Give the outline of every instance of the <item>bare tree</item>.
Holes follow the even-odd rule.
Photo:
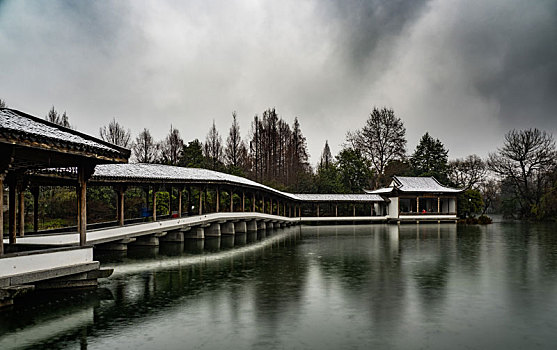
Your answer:
[[[45,118],[48,121],[53,123],[64,127],[71,128],[68,117],[66,111],[61,115],[56,111],[54,106],[53,105],[51,109]]]
[[[226,145],[224,152],[225,161],[227,166],[235,168],[241,166],[240,162],[241,158],[241,154],[242,148],[246,148],[244,143],[241,138],[240,133],[240,129],[239,125],[237,121],[237,117],[236,112],[232,112],[233,120],[229,133],[227,140]]]
[[[169,133],[159,146],[160,149],[161,163],[169,165],[178,165],[179,162],[182,156],[184,143],[182,138],[180,136],[178,129],[172,127],[171,125]]]
[[[213,123],[206,137],[206,140],[204,146],[204,156],[208,159],[210,168],[214,170],[219,169],[223,161],[223,154],[222,139],[216,127],[214,119]]]
[[[551,134],[537,129],[529,129],[527,130],[512,130],[505,135],[505,142],[502,148],[498,149],[498,152],[489,154],[488,165],[492,171],[511,183],[522,216],[530,216],[533,208],[539,204],[545,190],[549,185],[550,172],[554,170],[557,155],[555,142]]]
[[[488,180],[481,182],[479,186],[479,190],[482,197],[483,204],[483,208],[481,214],[481,215],[485,215],[489,209],[494,207],[495,203],[498,201],[500,193],[500,184],[496,180],[492,179],[488,179]]]
[[[144,128],[144,129],[137,137],[133,143],[132,146],[133,153],[136,161],[140,163],[152,163],[156,161],[158,154],[158,150],[157,146],[150,133],[148,129]]]
[[[448,174],[451,184],[464,190],[477,189],[484,180],[487,173],[487,167],[484,161],[478,156],[474,154],[462,159],[457,159],[449,162],[449,169]]]
[[[385,168],[390,161],[397,160],[403,160],[406,153],[406,147],[405,128],[401,119],[396,117],[392,109],[382,108],[381,110],[374,108],[366,122],[363,128],[347,135],[347,139],[354,149],[358,150],[371,162],[372,166],[378,175],[384,174]]]
[[[127,130],[114,119],[106,126],[104,126],[99,129],[99,133],[102,139],[115,145],[123,147],[128,148],[130,144],[130,139],[131,137],[129,129]]]

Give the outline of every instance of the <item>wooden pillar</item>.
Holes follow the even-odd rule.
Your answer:
[[[203,211],[203,204],[202,200],[203,198],[203,190],[200,186],[199,191],[199,215],[202,215]]]
[[[288,216],[291,217],[291,215],[292,209],[291,211],[292,207],[290,203],[288,206]]]
[[[283,216],[288,216],[286,215],[287,211],[287,206],[286,202],[283,202]]]
[[[300,217],[302,217],[301,210],[301,206],[302,205],[298,206],[299,216]]]
[[[356,214],[355,204],[351,205],[353,206],[353,215],[355,218]]]
[[[4,174],[0,174],[0,256],[3,255],[4,251],[3,240],[3,227],[4,229],[3,220],[3,202],[4,192],[3,194],[4,186],[4,180],[5,176]]]
[[[233,192],[234,191],[230,190],[230,212],[231,212],[235,211],[233,209]]]
[[[265,198],[266,197],[262,196],[262,213],[265,213]]]
[[[18,236],[23,238],[24,234],[25,214],[25,189],[24,185],[20,184],[18,187]]]
[[[84,246],[86,243],[86,235],[87,213],[86,201],[87,179],[88,175],[86,170],[84,166],[78,166],[78,182],[77,186],[78,200],[78,231],[80,235],[80,246]]]
[[[243,190],[242,195],[242,212],[246,211],[245,210],[245,193]]]
[[[182,196],[183,190],[181,186],[178,190],[178,217],[181,218],[182,216]]]
[[[437,213],[440,213],[440,197],[437,197]]]
[[[321,216],[320,215],[320,206],[317,202],[317,210],[316,208],[317,217]]]
[[[218,186],[216,188],[216,210],[217,214],[219,212],[220,198],[220,190]]]
[[[34,232],[38,232],[39,230],[39,198],[40,188],[38,187],[34,187],[30,189],[33,196],[33,228]]]
[[[369,205],[371,206],[370,211],[370,216],[373,216],[373,209],[374,205],[373,202]]]
[[[168,209],[169,217],[172,218],[172,206],[171,208],[172,200],[173,188],[170,186],[168,191],[167,191],[169,195]]]
[[[157,221],[157,217],[156,202],[157,201],[156,194],[157,194],[156,187],[153,186],[153,198],[152,196],[153,204],[153,221]]]
[[[416,197],[416,207],[417,205],[416,210],[416,212],[420,213],[418,212],[420,212],[419,207],[419,197]]]
[[[125,188],[121,185],[118,189],[118,222],[119,226],[124,226],[124,221],[125,217],[124,212],[124,206]]]
[[[252,212],[255,212],[256,210],[256,198],[255,193],[252,193]]]
[[[13,180],[9,182],[9,211],[8,215],[9,225],[9,244],[16,244],[16,225],[17,221],[16,204],[17,206],[16,199],[16,184]]]
[[[191,214],[191,208],[192,204],[191,199],[191,188],[189,187],[186,188],[187,196],[187,208],[186,213],[189,217]]]
[[[335,217],[338,217],[338,204],[335,204]]]
[[[273,215],[273,200],[271,196],[270,201],[270,208],[269,210],[271,215]]]

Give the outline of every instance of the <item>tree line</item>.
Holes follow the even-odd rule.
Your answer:
[[[125,128],[114,119],[107,125],[99,129],[100,137],[109,142],[132,150],[132,161],[211,169],[246,177],[282,190],[303,193],[362,193],[364,189],[372,189],[389,185],[393,176],[433,176],[442,184],[463,189],[458,207],[460,217],[498,211],[510,217],[532,219],[557,219],[557,148],[552,134],[538,129],[512,130],[507,133],[503,145],[483,159],[474,154],[458,159],[449,160],[449,151],[441,141],[426,132],[412,153],[407,152],[406,130],[403,122],[390,108],[373,108],[362,128],[347,133],[341,149],[336,156],[332,154],[327,140],[315,169],[310,166],[306,140],[297,117],[290,125],[272,107],[259,115],[254,115],[248,134],[242,138],[236,112],[232,113],[231,123],[225,143],[213,120],[203,143],[197,138],[185,144],[177,128],[171,126],[166,137],[159,141],[154,140],[148,128],[143,129],[135,139],[131,138],[130,130]],[[71,128],[66,112],[59,114],[53,106],[45,118],[50,121]],[[6,103],[0,99],[0,107]]]

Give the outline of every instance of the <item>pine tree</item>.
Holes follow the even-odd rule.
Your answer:
[[[204,155],[207,159],[209,163],[209,168],[213,170],[218,170],[222,168],[223,162],[223,154],[222,139],[215,125],[215,121],[213,119],[213,123],[206,137],[206,140],[204,146]]]
[[[443,183],[447,183],[448,163],[448,152],[439,139],[433,139],[427,131],[421,139],[410,159],[410,165],[415,176],[432,176]]]

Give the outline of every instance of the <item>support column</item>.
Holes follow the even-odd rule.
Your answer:
[[[370,216],[373,216],[373,207],[374,209],[373,203],[370,203]]]
[[[16,184],[13,180],[9,182],[9,215],[9,244],[16,244],[16,227],[17,221],[16,204],[17,206],[16,199]]]
[[[155,187],[153,187],[153,217],[153,221],[157,221],[156,201],[156,194],[157,192]]]
[[[353,215],[355,218],[356,214],[355,204],[351,205],[353,206]]]
[[[124,226],[124,202],[125,188],[121,185],[118,189],[118,222],[119,226]]]
[[[25,212],[25,187],[22,183],[18,187],[18,236],[23,238],[24,234]]]
[[[338,204],[335,204],[335,217],[338,217]]]
[[[255,193],[252,193],[252,212],[255,212],[256,210],[256,200]]]
[[[77,186],[78,198],[78,231],[80,235],[80,246],[84,246],[86,243],[86,236],[87,214],[86,199],[87,181],[88,177],[92,174],[94,169],[86,169],[85,166],[78,166],[78,182]]]
[[[271,215],[275,214],[273,212],[273,200],[271,196],[270,201],[270,213]]]
[[[234,191],[230,190],[230,212],[231,212],[235,211],[233,209],[233,192]]]
[[[218,186],[216,188],[216,211],[218,214],[220,207],[219,209],[220,203],[220,190]]]
[[[199,215],[202,215],[203,211],[202,207],[203,191],[201,187],[199,189]]]
[[[178,190],[178,217],[181,218],[182,216],[182,196],[183,190],[181,186]]]
[[[301,210],[301,206],[298,206],[299,215],[300,219],[302,217]]]
[[[265,199],[263,195],[262,198],[262,212],[265,213]]]
[[[420,212],[419,205],[419,197],[416,197],[416,207],[417,205],[416,210],[416,212],[420,213],[418,212]]]
[[[317,204],[317,208],[316,213],[318,218],[320,215],[320,208],[319,204]]]
[[[38,232],[39,230],[39,198],[40,188],[38,187],[34,187],[30,189],[33,196],[33,228],[34,232]]]
[[[440,213],[440,197],[437,197],[437,213]]]
[[[4,180],[5,176],[4,174],[0,174],[0,256],[4,254],[3,235],[3,226],[4,228],[3,221],[3,202],[4,192],[3,194],[4,186]]]
[[[242,212],[246,211],[245,210],[245,193],[243,190],[242,195]]]

